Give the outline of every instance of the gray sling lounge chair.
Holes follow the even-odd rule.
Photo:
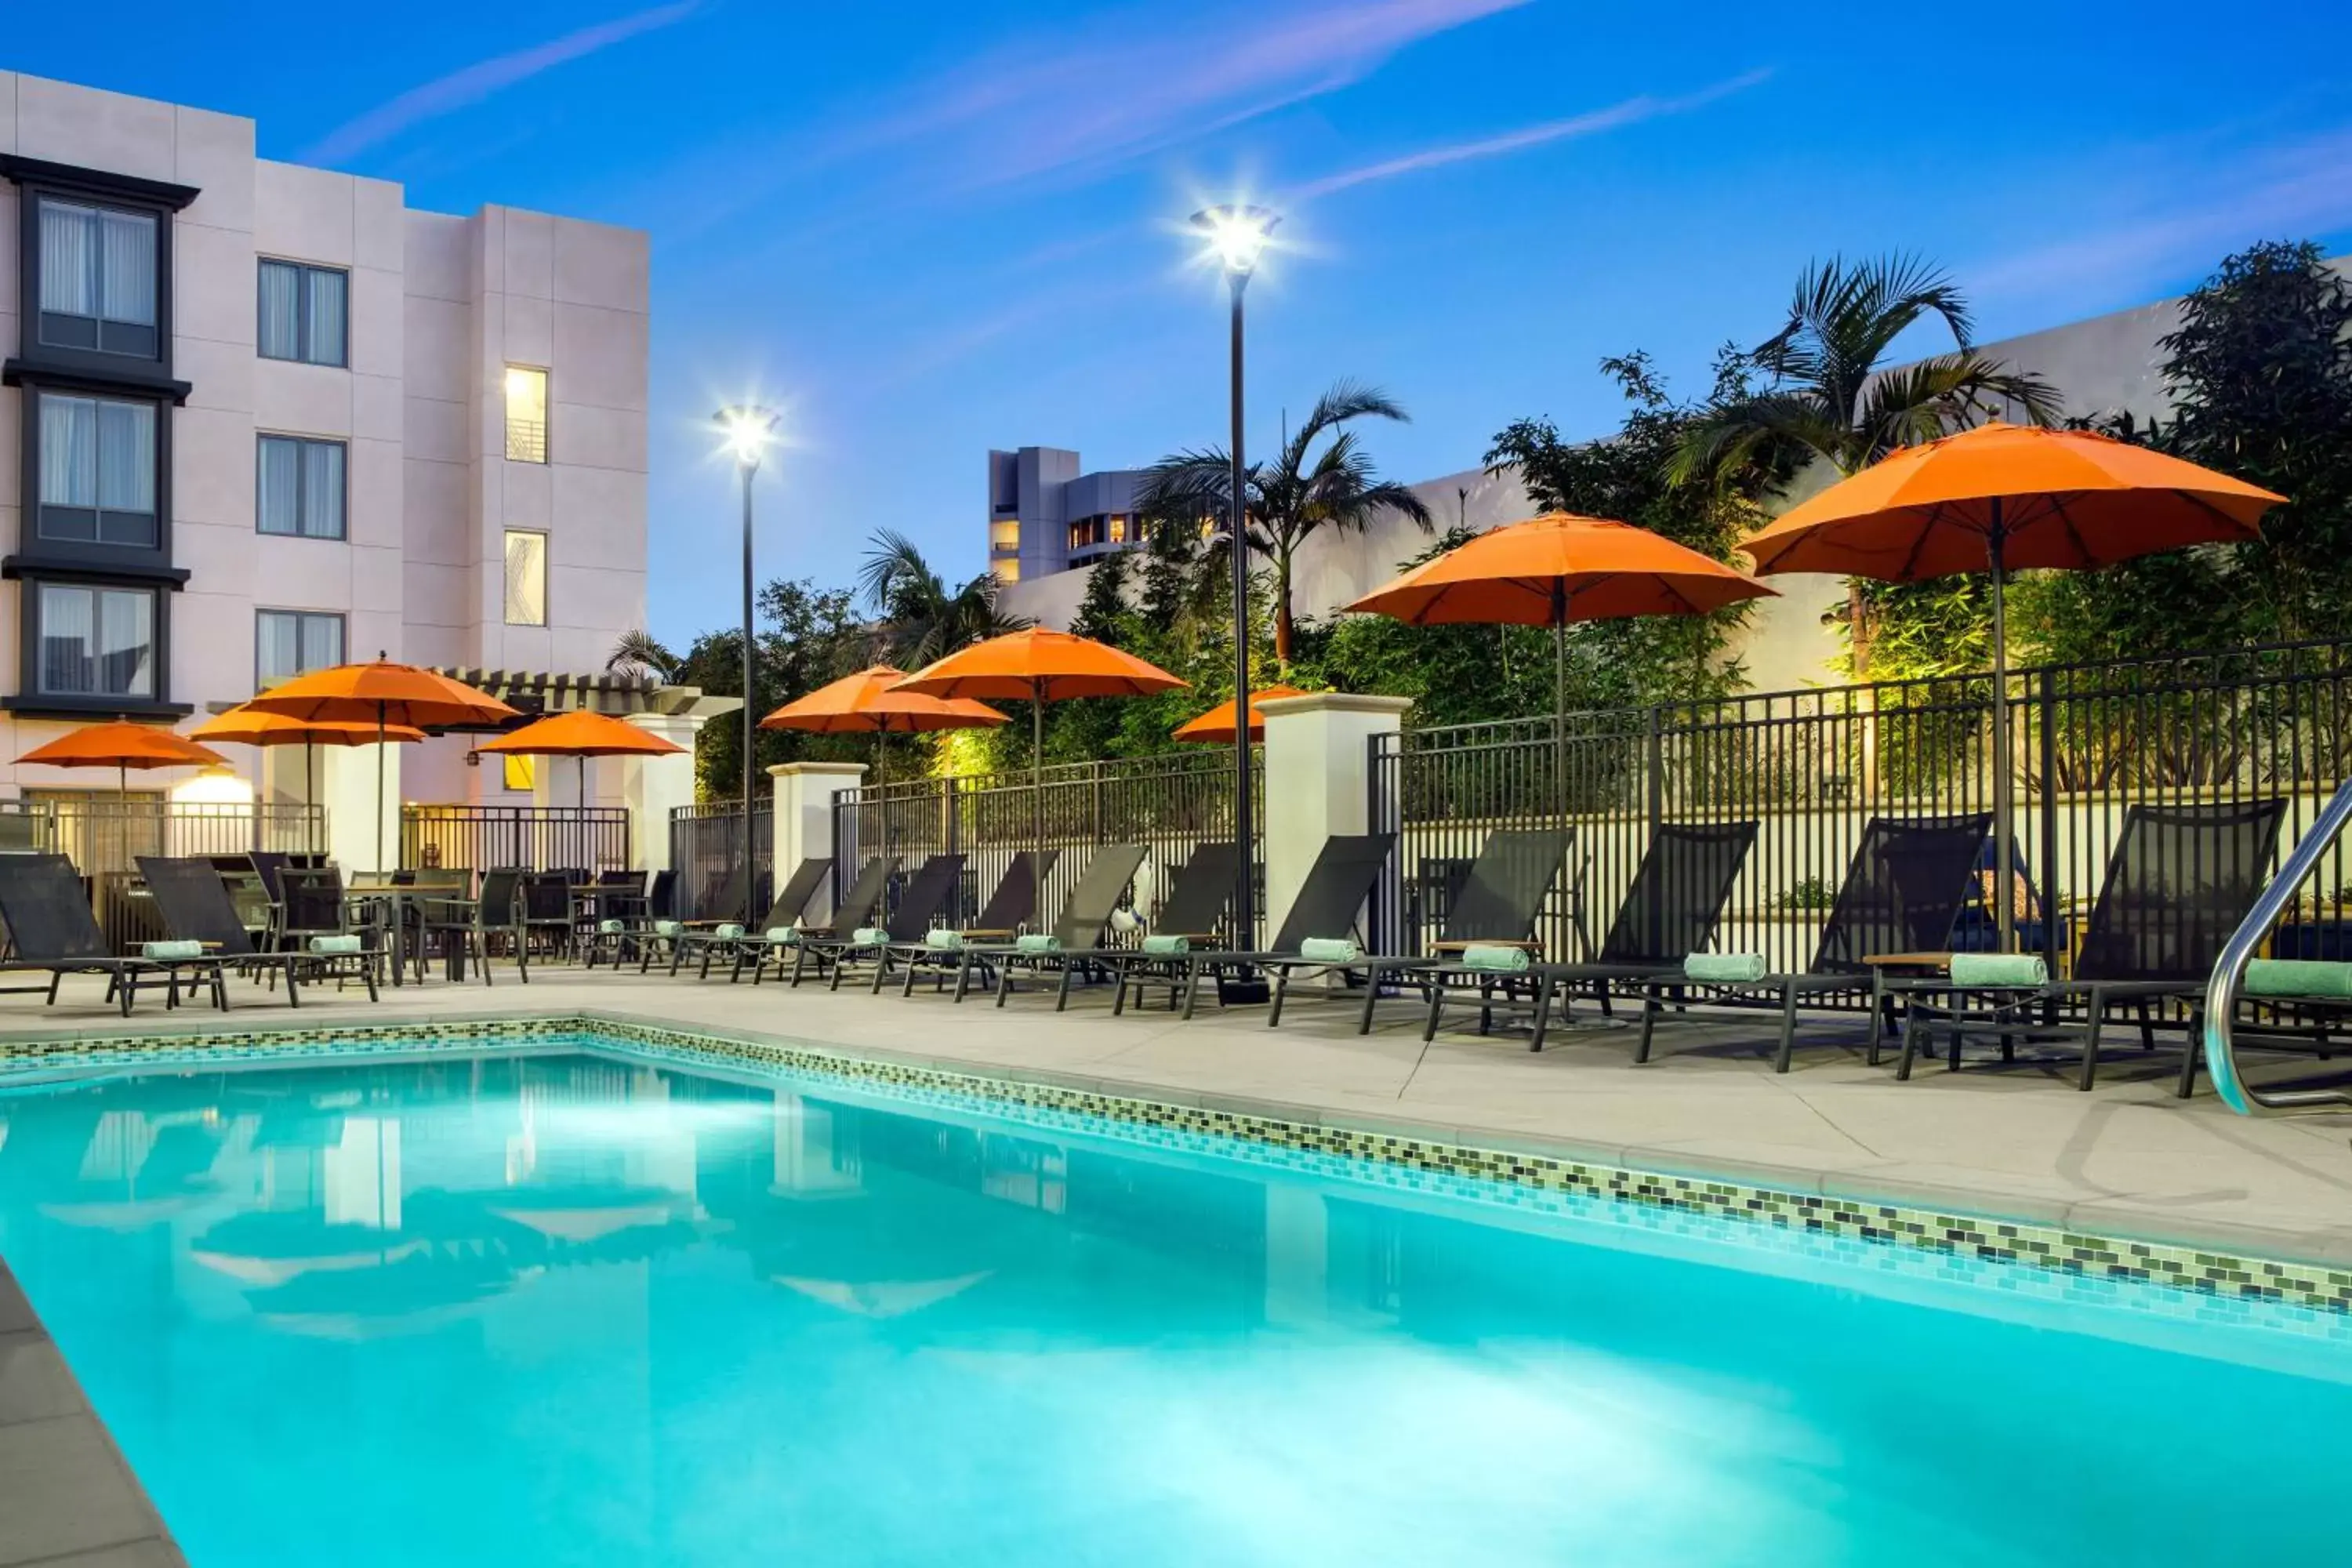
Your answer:
[[[167,1005],[177,1006],[182,985],[208,984],[215,1005],[226,1008],[222,971],[227,960],[211,955],[182,960],[150,960],[114,953],[99,926],[85,889],[70,860],[60,854],[0,854],[0,919],[7,927],[12,951],[0,971],[47,973],[47,986],[8,987],[13,992],[45,991],[48,1005],[54,1005],[62,978],[68,973],[105,974],[109,983],[105,1000],[118,1004],[122,1016],[130,1015],[137,989],[167,986]]]
[[[299,1006],[299,977],[356,977],[365,982],[371,1001],[378,1000],[376,967],[382,961],[382,951],[317,954],[302,952],[264,952],[257,948],[218,870],[205,858],[137,857],[140,872],[171,937],[205,942],[208,954],[251,973],[266,970],[282,972],[287,984],[289,1005]],[[225,988],[215,986],[215,1005],[226,1008]]]
[[[730,982],[740,978],[747,954],[758,963],[771,945],[763,935],[768,930],[794,925],[819,885],[831,873],[831,858],[807,858],[798,866],[758,927],[745,931],[740,938],[719,934],[727,921],[685,926],[666,939],[656,933],[646,938],[641,971],[649,961],[656,943],[666,943],[670,955],[670,972],[674,976],[688,958],[699,955],[698,979],[708,979],[714,959],[726,955],[731,962]]]
[[[967,856],[957,853],[930,856],[899,890],[893,908],[877,929],[883,933],[879,941],[862,942],[856,939],[855,931],[835,932],[800,940],[795,963],[812,955],[829,974],[829,989],[837,990],[845,975],[861,965],[871,966],[871,990],[877,992],[888,970],[887,954],[892,945],[902,945],[921,938],[956,893]]]
[[[1214,947],[1230,906],[1239,869],[1237,846],[1228,841],[1200,844],[1178,875],[1148,931],[1150,937],[1181,938],[1205,947]],[[1139,1007],[1146,991],[1161,985],[1167,989],[1171,1011],[1182,1001],[1189,1006],[1192,984],[1197,973],[1188,952],[1178,954],[1136,949],[1105,950],[1095,960],[1117,984],[1113,1015],[1123,1013],[1131,990]]]
[[[1360,942],[1359,915],[1370,896],[1395,842],[1393,834],[1337,835],[1327,839],[1290,905],[1268,951],[1196,951],[1184,955],[1183,1017],[1191,1017],[1202,977],[1221,980],[1226,973],[1263,971],[1274,976],[1268,1026],[1278,1024],[1293,974],[1298,971],[1330,967],[1330,959],[1308,959],[1299,951],[1306,942],[1318,939]]]
[[[919,975],[929,970],[941,984],[950,972],[954,976],[953,1000],[962,1001],[976,969],[992,988],[996,965],[989,957],[992,946],[1012,941],[1035,916],[1041,887],[1058,858],[1058,849],[1016,853],[988,901],[970,925],[955,930],[953,943],[934,946],[927,931],[923,939],[892,945],[885,953],[884,963],[904,965],[902,994],[910,995]]]
[[[835,948],[853,940],[855,931],[870,924],[887,890],[888,880],[900,863],[896,856],[870,857],[840,900],[827,922],[803,928],[792,945],[793,962],[788,979],[796,987],[804,975],[810,957],[815,957],[818,973],[824,973]]]
[[[995,1005],[1001,1008],[1013,990],[1015,972],[1034,976],[1051,973],[1058,976],[1056,1011],[1066,1008],[1072,982],[1083,973],[1100,973],[1090,967],[1117,907],[1127,893],[1148,851],[1143,844],[1117,844],[1099,847],[1070,894],[1050,934],[1050,942],[1038,951],[1024,950],[1018,943],[989,944],[981,953],[996,966]]]

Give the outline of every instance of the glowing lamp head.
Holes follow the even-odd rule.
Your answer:
[[[1229,276],[1246,279],[1253,272],[1280,221],[1279,216],[1267,208],[1251,205],[1219,205],[1195,214],[1191,222],[1205,237],[1210,250]]]
[[[768,447],[774,441],[778,416],[756,405],[738,405],[720,410],[714,417],[722,431],[722,446],[740,466],[756,468]]]

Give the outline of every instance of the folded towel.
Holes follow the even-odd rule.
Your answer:
[[[1958,987],[2040,987],[2048,982],[2048,970],[2043,957],[2034,954],[1962,952],[1953,954],[1950,964],[1950,981]]]
[[[1302,958],[1311,962],[1338,964],[1350,964],[1361,956],[1360,949],[1353,940],[1346,939],[1307,938],[1300,942],[1299,952]]]
[[[938,927],[928,931],[925,938],[925,946],[933,952],[960,952],[966,946],[966,940],[962,932]]]
[[[1517,946],[1473,943],[1463,951],[1460,961],[1464,968],[1476,971],[1512,973],[1527,972],[1531,964],[1531,956],[1527,949]]]
[[[778,946],[793,946],[799,943],[802,931],[796,926],[769,928],[763,932],[766,942]]]
[[[887,929],[868,926],[856,928],[852,936],[852,944],[860,947],[873,947],[886,945],[890,941]]]
[[[667,938],[675,938],[683,933],[683,923],[678,920],[656,920],[654,923],[654,930],[657,936]]]
[[[192,940],[149,941],[142,944],[142,954],[144,959],[156,962],[172,962],[199,959],[205,955],[202,942]]]
[[[1764,959],[1760,953],[1740,952],[1737,953],[1695,953],[1686,956],[1684,964],[1685,977],[1695,981],[1722,984],[1752,983],[1761,979],[1768,970]]]
[[[2325,961],[2254,959],[2246,967],[2242,990],[2247,996],[2352,998],[2352,963]]]
[[[310,938],[309,950],[311,953],[320,955],[349,955],[362,952],[362,938],[356,932],[332,935],[320,935]]]
[[[715,940],[722,942],[739,940],[745,935],[745,926],[740,922],[721,922],[715,926],[712,935]]]
[[[1029,954],[1044,954],[1060,952],[1061,944],[1057,937],[1048,932],[1021,933],[1015,940],[1016,952]]]
[[[1181,934],[1155,934],[1143,937],[1139,950],[1146,954],[1162,956],[1183,955],[1190,951],[1190,937]]]
[[[597,930],[600,934],[616,935],[625,933],[627,926],[623,920],[615,918],[606,918],[599,921]]]

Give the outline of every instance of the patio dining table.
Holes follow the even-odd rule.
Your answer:
[[[396,883],[374,879],[354,879],[346,888],[346,902],[364,910],[384,911],[388,936],[391,979],[394,986],[404,984],[406,912],[413,908],[423,913],[427,907],[470,909],[478,901],[462,885]],[[451,944],[445,963],[447,979],[462,981],[465,961],[462,944]]]

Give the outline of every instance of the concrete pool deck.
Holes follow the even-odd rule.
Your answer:
[[[1589,1005],[1537,1056],[1510,1037],[1447,1030],[1424,1049],[1417,1006],[1388,1004],[1370,1037],[1356,1035],[1354,1006],[1295,999],[1280,1030],[1266,1029],[1263,1007],[1205,1008],[1189,1024],[1162,1010],[1111,1017],[1106,989],[1083,991],[1057,1016],[1050,994],[1019,994],[1002,1011],[979,995],[960,1005],[924,988],[912,996],[610,972],[542,966],[527,987],[502,963],[494,986],[439,983],[387,990],[373,1006],[360,993],[311,990],[298,1012],[240,983],[232,1013],[144,1005],[127,1022],[100,1003],[100,981],[71,979],[54,1010],[29,997],[0,997],[0,1037],[151,1035],[602,1014],[660,1026],[755,1035],[968,1071],[1011,1073],[1112,1093],[1544,1153],[1668,1174],[1712,1174],[1794,1192],[1924,1206],[2284,1259],[2340,1265],[2352,1260],[2352,1111],[2253,1121],[2232,1115],[2208,1091],[2185,1103],[2171,1095],[2177,1055],[2117,1053],[2090,1094],[2074,1091],[2063,1064],[1948,1071],[1926,1063],[1907,1084],[1864,1062],[1859,1020],[1826,1020],[1788,1076],[1774,1075],[1761,1051],[1770,1026],[1760,1016],[1660,1028],[1658,1060],[1633,1068],[1630,1030],[1601,1024]]]

